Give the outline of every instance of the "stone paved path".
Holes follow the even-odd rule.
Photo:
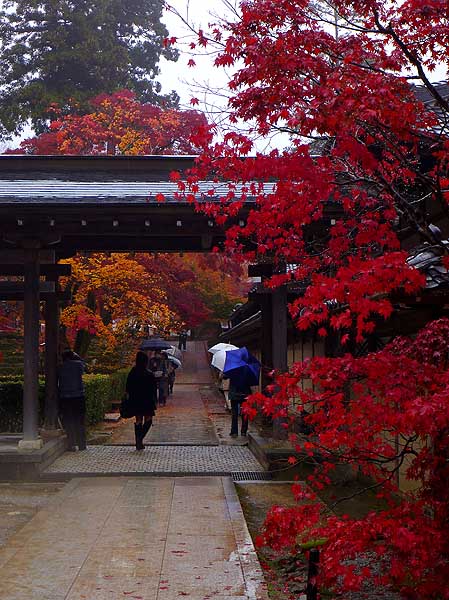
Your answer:
[[[211,383],[211,376],[209,367],[206,360],[204,343],[200,341],[188,342],[188,350],[183,353],[183,368],[177,370],[176,382],[174,388],[174,394],[169,396],[167,406],[158,408],[154,421],[154,425],[145,440],[148,445],[154,444],[209,445],[218,445],[218,441],[213,424],[206,411],[200,392],[200,388]],[[112,435],[111,444],[134,444],[134,420],[130,419],[124,422]]]
[[[235,472],[264,471],[247,447],[241,445],[245,438],[232,439],[227,434],[231,419],[229,414],[221,415],[218,439],[212,418],[217,419],[216,408],[205,404],[205,395],[213,396],[213,384],[203,342],[189,342],[188,349],[184,354],[183,369],[178,372],[174,395],[169,397],[167,406],[158,408],[153,427],[145,440],[146,449],[140,453],[134,450],[134,419],[127,420],[114,430],[111,444],[100,446],[88,446],[87,451],[76,453],[67,452],[53,463],[45,472],[50,477],[101,474],[166,474],[175,475],[197,473],[223,475]]]
[[[144,441],[146,445],[176,444],[181,445],[218,445],[218,441],[213,424],[206,412],[197,385],[176,384],[173,395],[170,395],[166,406],[158,408],[154,420],[154,424]],[[128,419],[115,430],[109,443],[113,445],[134,445],[134,419]]]
[[[221,444],[211,420],[217,412],[211,405],[205,406],[204,394],[212,384],[203,344],[190,344],[185,359],[185,367],[178,378],[176,393],[167,406],[158,412],[147,448],[140,453],[134,449],[133,422],[124,423],[115,434],[114,445],[91,446],[84,452],[66,453],[47,469],[46,478],[59,479],[72,478],[63,489],[0,549],[0,600],[178,600],[185,597],[193,600],[268,600],[262,573],[231,478],[218,476],[235,472],[264,471],[247,447]]]
[[[184,597],[193,600],[267,600],[263,577],[232,481],[228,478],[213,477],[179,478],[135,478],[114,477],[74,479],[42,510],[0,550],[0,567],[1,571],[0,600],[179,600]]]

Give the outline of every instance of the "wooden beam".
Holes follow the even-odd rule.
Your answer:
[[[21,249],[16,249],[0,249],[0,264],[5,265],[11,265],[24,264],[25,260],[25,251]],[[55,264],[55,250],[38,250],[38,259],[41,264]]]
[[[43,276],[71,276],[71,264],[42,264],[40,270],[40,274]],[[0,264],[0,276],[23,276],[24,272],[24,264]]]
[[[69,292],[40,292],[40,301],[45,302],[56,296],[58,302],[68,302],[71,297]],[[0,301],[18,302],[22,302],[24,299],[24,292],[0,292]]]
[[[26,290],[26,281],[22,282],[0,281],[0,293],[21,293],[23,294]],[[38,284],[38,291],[43,293],[44,292],[48,293],[55,292],[55,281],[39,281]]]

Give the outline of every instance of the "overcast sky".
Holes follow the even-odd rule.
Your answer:
[[[175,36],[178,40],[177,47],[181,52],[181,56],[177,62],[161,61],[161,71],[160,80],[164,91],[176,90],[180,96],[182,105],[189,104],[190,98],[198,95],[198,89],[195,89],[197,83],[201,85],[214,85],[225,88],[227,79],[223,70],[213,66],[213,57],[195,57],[197,66],[193,68],[186,66],[190,57],[187,46],[190,41],[196,41],[189,28],[184,25],[179,17],[169,11],[164,11],[163,20],[167,27],[171,36]],[[217,14],[224,16],[226,12],[225,4],[220,0],[167,0],[167,3],[177,10],[184,19],[189,22],[194,29],[207,29],[208,24],[217,20]]]
[[[189,41],[197,41],[190,28],[183,24],[182,19],[171,12],[166,11],[163,19],[171,35],[178,39],[177,46],[181,53],[179,60],[175,62],[161,61],[161,72],[159,80],[163,86],[163,91],[168,92],[175,88],[180,97],[180,104],[182,108],[191,108],[190,101],[192,97],[198,98],[199,104],[196,108],[205,111],[210,122],[218,123],[226,128],[226,111],[228,90],[227,85],[231,73],[222,67],[218,68],[214,66],[214,55],[193,56],[188,47]],[[238,10],[239,0],[166,0],[196,31],[200,28],[207,31],[209,23],[217,23],[221,19],[235,20],[236,16],[232,9]],[[276,134],[273,138],[255,140],[255,150],[264,151],[274,147],[282,149],[291,144],[289,138],[286,134]],[[192,68],[186,63],[193,57],[197,65]]]

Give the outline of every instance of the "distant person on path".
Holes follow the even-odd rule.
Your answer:
[[[160,350],[156,350],[152,358],[150,358],[148,367],[155,377],[158,391],[158,402],[159,406],[165,406],[168,394],[168,384],[169,362],[166,356]]]
[[[238,436],[238,416],[241,415],[241,436],[246,436],[248,428],[248,418],[241,410],[244,403],[248,395],[253,394],[250,385],[237,385],[231,378],[229,388],[229,398],[231,405],[231,429],[230,436],[234,437]]]
[[[145,448],[143,441],[152,424],[156,408],[157,386],[153,373],[148,370],[148,356],[143,352],[139,351],[136,356],[135,366],[133,367],[128,375],[126,383],[126,390],[128,394],[128,400],[131,411],[135,417],[135,440],[136,450],[142,450]]]
[[[65,350],[62,354],[62,363],[58,369],[58,384],[59,406],[63,426],[68,438],[69,450],[73,451],[77,446],[80,451],[86,450],[86,439],[85,418],[86,410],[84,385],[82,377],[85,369],[85,365],[81,358],[75,353],[70,350]]]
[[[173,394],[173,390],[176,377],[176,372],[177,366],[171,361],[170,361],[167,356],[168,364],[168,393],[169,395]],[[162,353],[166,356],[165,352]]]
[[[186,350],[187,348],[186,346],[187,342],[188,334],[186,330],[182,330],[179,334],[179,339],[178,348],[181,350]]]

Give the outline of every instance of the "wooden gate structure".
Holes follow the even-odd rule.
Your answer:
[[[58,260],[72,256],[78,252],[206,252],[223,244],[226,232],[203,213],[197,212],[192,204],[175,198],[178,186],[169,179],[172,171],[183,173],[194,165],[194,157],[162,156],[128,157],[122,156],[0,156],[0,275],[24,277],[19,283],[0,282],[0,300],[24,300],[24,370],[23,439],[18,443],[21,449],[34,450],[42,447],[38,429],[38,387],[40,302],[45,302],[46,342],[45,362],[46,388],[45,422],[49,430],[57,425],[57,377],[59,314],[58,277],[70,274],[68,265],[58,265]],[[208,202],[214,199],[206,194],[213,184],[205,181],[198,184]],[[244,208],[233,222],[244,219],[248,209]],[[164,194],[165,202],[157,202],[157,194]],[[223,183],[223,195],[228,187]],[[221,193],[217,188],[215,199]]]

